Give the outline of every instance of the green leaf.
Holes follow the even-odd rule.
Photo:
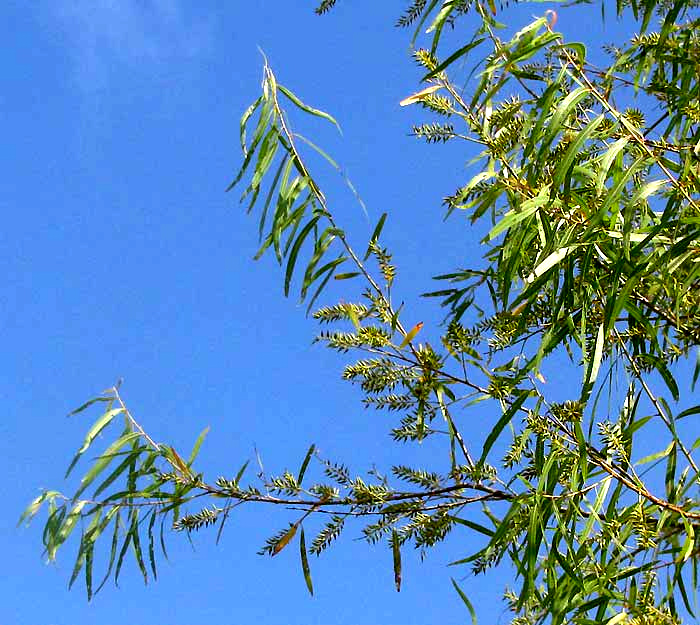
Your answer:
[[[303,526],[300,533],[300,555],[302,570],[307,588],[311,596],[313,596],[313,586],[307,552],[305,542],[305,536]]]
[[[441,29],[442,26],[453,9],[454,1],[452,0],[444,0],[442,6],[439,11],[437,15],[431,24],[425,32],[429,34],[437,29]]]
[[[114,582],[118,587],[118,581],[122,566],[124,558],[131,542],[133,537],[130,528],[125,534],[123,543],[118,555],[117,560],[115,571]]]
[[[247,154],[246,130],[247,122],[263,101],[263,96],[261,95],[245,110],[240,120],[240,145],[242,151],[245,157]]]
[[[640,466],[669,456],[676,444],[676,441],[671,441],[667,447],[663,450],[646,456],[639,460],[635,462],[635,466]]]
[[[258,155],[258,159],[255,166],[253,176],[249,185],[241,197],[242,202],[251,191],[257,193],[258,189],[263,178],[271,165],[279,146],[279,137],[277,128],[272,125],[262,141]],[[254,196],[252,204],[257,196]]]
[[[451,580],[453,586],[463,602],[470,614],[473,625],[477,625],[477,616],[474,608],[472,604],[469,600],[467,596],[461,589],[455,580],[452,577]]]
[[[400,546],[397,532],[393,529],[391,540],[393,563],[394,581],[397,592],[400,592],[402,580],[402,568]]]
[[[648,158],[645,154],[637,158],[633,163],[626,167],[619,177],[615,181],[598,210],[598,215],[606,215],[612,205],[618,202],[631,177],[636,174],[638,170],[647,164]],[[611,217],[610,222],[611,228],[614,224],[614,221]]]
[[[91,399],[72,411],[68,415],[69,417],[77,414],[83,411],[95,403],[100,402],[114,402],[114,396],[102,396]]]
[[[120,407],[121,408],[111,409],[107,411],[95,422],[86,435],[82,445],[73,459],[66,472],[65,477],[67,477],[70,473],[82,455],[90,446],[95,439],[111,422],[117,415],[124,413],[124,409]]]
[[[85,552],[86,544],[85,535],[83,535],[81,539],[79,550],[70,579],[69,578],[68,589],[70,590],[78,576],[85,562]]]
[[[488,436],[484,444],[481,456],[478,462],[479,465],[483,465],[491,449],[503,430],[517,412],[523,405],[529,395],[529,391],[524,390],[519,392],[518,396],[509,407],[502,415]]]
[[[305,313],[308,315],[314,304],[329,281],[334,274],[334,270],[340,265],[346,261],[347,257],[341,254],[338,258],[328,263],[318,270],[316,272],[312,278],[310,284],[325,274],[324,278],[320,283],[310,299]]]
[[[307,223],[299,234],[291,249],[290,253],[287,260],[287,265],[285,273],[284,288],[284,292],[285,296],[288,296],[291,282],[295,266],[299,252],[304,242],[308,236],[317,225],[320,218],[318,216],[313,218]]]
[[[325,151],[305,136],[296,133],[295,138],[299,139],[308,145],[315,151],[335,169],[342,174],[342,170],[338,163]],[[351,190],[355,191],[354,190],[351,185]]]
[[[77,501],[74,505],[59,527],[51,538],[47,550],[48,559],[51,561],[55,560],[56,553],[58,549],[65,541],[69,536],[80,518],[82,509],[87,505],[88,501]]]
[[[148,547],[149,561],[154,580],[157,580],[157,570],[155,556],[155,542],[153,530],[158,512],[156,507],[150,514],[150,519],[147,530],[148,542]]]
[[[299,108],[305,112],[318,117],[325,119],[335,125],[338,130],[342,135],[342,131],[337,121],[329,114],[321,110],[309,106],[302,102],[296,95],[280,84],[276,86],[283,94]]]
[[[140,541],[138,522],[139,516],[138,509],[136,508],[132,510],[132,519],[131,526],[129,531],[132,535],[131,543],[135,554],[136,561],[143,577],[145,585],[148,583],[148,576]]]
[[[338,260],[331,261],[316,272],[317,266],[324,256],[330,246],[338,236],[344,236],[343,231],[333,227],[329,227],[319,236],[315,243],[313,253],[309,260],[303,277],[302,286],[300,292],[300,300],[303,301],[311,285],[322,275],[329,271],[333,271],[335,267],[343,261],[338,262]]]
[[[250,461],[246,461],[241,467],[237,473],[234,479],[234,484],[238,485],[244,474]]]
[[[274,112],[270,103],[266,101],[262,109],[259,117],[257,126],[250,145],[248,149],[244,151],[244,160],[236,176],[226,189],[227,192],[234,188],[244,176],[260,142],[266,134],[265,132],[270,122]],[[272,130],[275,130],[273,125]]]
[[[492,240],[504,231],[509,229],[531,216],[540,208],[550,202],[549,192],[549,186],[545,186],[538,194],[537,196],[523,202],[517,210],[509,210],[503,217],[491,230],[488,235],[488,239]]]
[[[301,486],[303,478],[311,458],[315,450],[315,446],[313,443],[309,448],[301,466],[297,479],[297,485]]]
[[[558,190],[574,161],[579,154],[585,143],[597,129],[600,124],[605,120],[605,114],[601,114],[588,124],[584,130],[576,135],[576,137],[568,147],[561,161],[557,164],[552,183],[552,187],[555,191]]]
[[[388,215],[385,211],[381,216],[370,238],[370,243],[364,256],[363,259],[365,261],[369,258],[371,254],[372,244],[377,242],[383,229],[385,223]]]
[[[132,463],[133,459],[128,453],[124,459],[113,471],[98,487],[93,494],[93,498],[96,498],[113,483],[129,468]]]
[[[93,598],[93,572],[94,550],[95,543],[92,542],[87,545],[85,555],[85,583],[88,602]]]
[[[95,592],[95,594],[99,592],[109,578],[114,565],[118,543],[120,526],[121,526],[120,509],[119,507],[115,507],[109,512],[113,514],[116,513],[116,518],[114,522],[114,526],[111,544],[108,567],[104,577]]]
[[[442,62],[433,70],[424,76],[421,80],[421,82],[426,82],[446,69],[450,65],[476,47],[482,43],[485,39],[484,37],[479,37],[481,38],[474,39],[467,44],[450,55],[446,60]]]
[[[346,272],[348,273],[344,273],[336,274],[333,276],[335,280],[341,281],[342,280],[352,279],[353,278],[362,275],[362,273],[360,272]]]
[[[414,33],[411,39],[411,47],[414,44],[419,34],[421,29],[437,4],[438,4],[439,0],[429,0],[428,6],[424,8],[417,23]]]
[[[679,420],[688,416],[690,416],[696,414],[700,414],[700,405],[696,405],[683,411],[677,415],[676,419]]]
[[[187,462],[187,464],[190,468],[196,458],[203,442],[210,430],[210,426],[206,426],[201,432],[196,440],[191,453]]]
[[[679,401],[680,397],[679,389],[675,379],[666,364],[663,358],[658,357],[651,354],[641,354],[640,358],[653,366],[660,375],[671,393],[672,396],[675,401]]]
[[[74,499],[77,499],[90,485],[96,478],[112,461],[116,452],[129,443],[140,437],[140,433],[130,431],[124,434],[110,445],[105,451],[97,460],[89,471],[82,478],[78,489],[74,495]]]
[[[564,123],[581,100],[588,96],[590,92],[587,87],[578,87],[567,95],[560,103],[549,121],[546,133],[541,143],[540,149],[536,160],[542,162],[546,151],[556,135],[564,130]],[[544,114],[548,113],[546,109],[542,113]]]
[[[470,520],[452,516],[449,516],[450,520],[456,523],[463,525],[480,533],[484,535],[490,537],[494,535],[494,531],[480,524]]]
[[[20,517],[17,524],[19,527],[25,520],[28,525],[46,500],[52,501],[61,494],[57,491],[46,491],[38,496],[29,504]]]

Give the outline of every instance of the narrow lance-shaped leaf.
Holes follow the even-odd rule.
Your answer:
[[[531,216],[540,208],[550,202],[549,191],[549,187],[545,186],[536,197],[526,200],[516,209],[508,211],[503,217],[491,230],[488,235],[488,239],[492,240],[504,231],[509,229]]]
[[[299,234],[288,256],[284,282],[284,295],[288,297],[291,282],[298,254],[305,240],[317,224],[320,218],[318,217],[314,217],[307,223]]]
[[[114,396],[100,396],[89,400],[78,407],[69,413],[68,416],[72,416],[78,414],[82,412],[95,403],[100,402],[114,402]]]
[[[118,585],[118,581],[122,566],[124,558],[131,542],[132,538],[132,533],[130,527],[126,532],[124,536],[124,541],[120,550],[117,558],[114,579],[115,585],[119,586]]]
[[[460,598],[468,610],[472,621],[473,625],[477,625],[477,616],[474,608],[467,596],[462,590],[454,579],[452,577],[451,581],[453,586],[457,592]]]
[[[139,512],[136,507],[132,512],[132,519],[130,531],[132,534],[132,540],[131,542],[139,569],[144,579],[144,583],[148,583],[148,576],[140,541],[139,530]]]
[[[575,139],[569,146],[563,158],[557,166],[552,183],[553,190],[558,190],[565,177],[574,163],[574,161],[579,155],[586,142],[597,129],[600,124],[605,120],[605,114],[601,114],[589,123],[583,131],[578,133]]]
[[[370,238],[368,247],[365,254],[363,258],[365,261],[370,257],[372,248],[372,243],[378,241],[382,231],[388,215],[385,211],[381,216]]]
[[[423,322],[419,322],[408,332],[406,334],[403,340],[399,346],[399,350],[405,348],[415,337],[422,328],[424,324]]]
[[[599,165],[597,178],[596,189],[598,196],[602,195],[605,188],[605,184],[610,168],[620,152],[622,151],[629,142],[629,137],[623,137],[614,142],[603,156]]]
[[[127,432],[111,444],[105,451],[103,455],[99,457],[90,470],[85,474],[81,480],[80,485],[73,498],[77,499],[84,491],[111,462],[114,458],[116,453],[123,447],[130,442],[141,436],[138,432]]]
[[[431,94],[442,88],[442,85],[432,85],[421,90],[403,99],[398,104],[403,107],[412,104],[419,102],[426,97]]]
[[[336,274],[332,277],[336,280],[339,281],[351,279],[361,275],[363,274],[360,272],[347,272],[345,273]]]
[[[538,155],[536,160],[541,162],[547,149],[556,135],[563,130],[563,124],[566,119],[581,100],[590,93],[587,87],[578,87],[564,98],[558,106],[551,118],[548,126],[546,135],[542,141]]]
[[[281,538],[275,545],[271,553],[272,557],[276,555],[286,547],[295,535],[297,530],[298,524],[296,523],[291,525],[289,529]]]
[[[341,128],[336,120],[329,114],[324,111],[314,108],[301,101],[298,97],[285,87],[280,84],[277,84],[277,88],[291,101],[298,107],[307,113],[325,119],[335,125],[338,130],[342,134]]]
[[[166,448],[168,457],[173,467],[178,471],[185,477],[189,477],[191,474],[189,467],[175,449],[171,446]]]
[[[127,454],[124,459],[112,472],[96,489],[93,494],[93,498],[96,498],[122,475],[123,475],[132,463],[132,459],[131,454]],[[141,448],[144,450],[147,448]]]
[[[94,593],[98,593],[107,581],[108,580],[115,562],[118,544],[120,527],[121,527],[121,516],[120,507],[116,506],[113,510],[116,515],[112,536],[108,566],[107,570],[102,580]]]
[[[157,580],[157,571],[155,555],[155,548],[154,527],[158,511],[155,507],[150,515],[150,518],[147,531],[148,539],[148,547],[149,561],[154,580]]]
[[[308,556],[305,543],[305,536],[303,526],[300,533],[300,557],[302,568],[302,570],[307,588],[311,596],[313,596],[313,586],[308,559]]]
[[[261,182],[272,163],[279,147],[278,136],[278,131],[276,127],[272,126],[264,138],[259,151],[258,158],[251,181],[241,197],[242,202],[250,192],[255,192],[251,205],[254,203]]]
[[[392,533],[391,541],[393,562],[394,581],[397,592],[400,592],[402,580],[402,568],[401,555],[398,535],[395,529]]]
[[[437,67],[422,78],[423,83],[428,80],[439,74],[459,58],[466,55],[471,50],[481,44],[486,38],[481,37],[471,41],[467,44],[453,53],[444,61],[437,65]]]
[[[210,426],[206,426],[201,432],[196,440],[189,458],[187,462],[187,466],[191,466],[198,454],[202,444],[210,430]]]
[[[85,583],[87,598],[89,602],[92,599],[93,595],[93,573],[94,553],[95,543],[91,541],[86,548],[85,561]]]
[[[538,264],[529,276],[525,278],[525,283],[531,283],[564,260],[570,253],[576,249],[576,246],[565,246],[551,253]]]
[[[597,378],[602,359],[605,340],[605,324],[603,321],[598,329],[594,352],[589,368],[586,374],[582,391],[584,398],[589,393]]]
[[[86,544],[90,542],[85,540],[85,534],[83,534],[76,559],[71,576],[69,580],[68,587],[69,591],[71,589],[80,572],[81,571],[85,561],[85,552]]]
[[[58,491],[46,491],[34,499],[24,511],[20,517],[17,524],[19,526],[25,521],[29,524],[33,518],[41,507],[44,502],[48,500],[51,501],[60,494]]]
[[[101,433],[103,429],[107,427],[116,416],[124,412],[123,408],[112,409],[107,411],[97,419],[88,432],[80,448],[73,459],[66,472],[66,477],[68,476],[82,455],[90,446],[97,436]]]
[[[65,541],[71,533],[81,516],[81,512],[88,502],[84,501],[78,501],[73,507],[54,535],[51,536],[47,549],[47,553],[49,560],[55,560],[56,553],[58,549]]]
[[[342,237],[344,234],[342,230],[335,228],[327,228],[320,236],[315,244],[313,255],[309,260],[304,274],[300,294],[300,300],[303,301],[311,285],[322,275],[326,272],[326,267],[330,266],[335,267],[337,261],[332,261],[318,271],[316,271],[316,267],[325,255],[327,251],[337,237]]]
[[[273,109],[269,101],[265,101],[259,117],[257,125],[249,148],[245,153],[244,159],[236,176],[226,189],[227,192],[231,190],[240,182],[248,168],[259,143],[266,136],[265,132],[273,118]]]
[[[301,486],[305,473],[311,458],[315,450],[315,446],[313,443],[309,448],[305,457],[303,461],[297,478],[297,485]]]
[[[335,269],[346,261],[348,257],[341,254],[340,256],[317,270],[312,279],[312,283],[323,276],[323,278],[309,300],[309,303],[306,310],[306,314],[308,315],[319,296],[331,278],[334,274]]]
[[[240,120],[240,128],[239,132],[241,149],[244,155],[247,156],[247,151],[246,132],[247,122],[263,101],[263,96],[261,95],[245,110]]]
[[[517,412],[522,406],[529,395],[529,391],[521,391],[518,396],[500,418],[488,436],[484,444],[481,457],[478,464],[482,464],[485,462],[489,452],[503,430]]]

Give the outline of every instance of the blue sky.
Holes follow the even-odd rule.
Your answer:
[[[340,379],[343,360],[311,343],[316,328],[294,297],[283,299],[281,273],[270,257],[253,264],[257,225],[224,190],[239,164],[238,118],[259,91],[262,47],[281,81],[312,104],[333,113],[343,128],[342,138],[330,127],[301,125],[342,163],[367,205],[369,221],[332,171],[324,170],[337,216],[360,248],[382,211],[391,213],[384,236],[399,266],[398,290],[407,303],[406,322],[424,320],[426,337],[436,330],[441,314],[417,294],[430,288],[430,276],[467,264],[477,256],[479,235],[458,217],[443,223],[441,197],[472,176],[461,148],[426,146],[408,136],[411,124],[423,120],[417,107],[398,108],[398,101],[417,89],[420,75],[408,52],[409,32],[392,27],[405,2],[342,2],[323,19],[312,14],[313,2],[185,2],[181,0],[44,0],[28,5],[11,0],[0,7],[0,29],[4,46],[0,122],[6,147],[0,179],[0,261],[5,278],[0,313],[4,350],[0,380],[5,498],[1,537],[7,575],[2,587],[3,622],[15,625],[64,625],[134,623],[249,622],[296,624],[463,623],[468,617],[448,580],[453,574],[469,593],[483,623],[509,621],[499,597],[505,580],[497,575],[476,579],[445,564],[469,551],[469,536],[458,536],[420,562],[414,554],[406,554],[403,592],[393,590],[390,552],[354,541],[360,528],[352,529],[337,547],[312,564],[317,596],[307,596],[294,549],[271,560],[255,554],[266,538],[292,518],[285,510],[247,509],[232,519],[218,548],[212,531],[194,536],[195,549],[179,534],[169,540],[170,562],[161,562],[159,581],[145,588],[132,562],[127,565],[118,590],[110,585],[88,605],[81,588],[66,590],[75,552],[60,551],[57,564],[47,567],[40,556],[40,522],[21,531],[14,528],[19,511],[44,487],[65,487],[61,477],[89,421],[63,416],[84,400],[124,377],[123,395],[134,414],[154,438],[187,450],[205,425],[212,429],[201,453],[200,471],[232,475],[257,446],[269,471],[294,470],[312,441],[325,456],[346,461],[356,470],[398,462],[404,451],[391,445],[386,417],[363,411],[358,392]],[[582,24],[593,23],[600,38],[615,37],[609,23],[603,30],[597,6],[561,14],[558,27],[578,39]],[[537,4],[519,8],[513,26],[522,26],[550,5]]]

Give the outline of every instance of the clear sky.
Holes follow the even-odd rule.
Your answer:
[[[217,548],[212,530],[194,535],[194,551],[183,535],[170,536],[170,562],[161,561],[159,580],[145,588],[132,561],[125,566],[119,589],[108,585],[89,605],[79,584],[67,591],[75,550],[60,551],[57,563],[47,567],[41,557],[40,519],[28,529],[15,529],[18,514],[41,487],[67,488],[62,475],[89,422],[65,416],[73,407],[124,377],[123,395],[135,416],[155,438],[187,450],[204,426],[212,426],[198,466],[210,476],[232,475],[257,446],[269,471],[295,470],[312,441],[326,457],[342,460],[358,471],[399,461],[403,450],[391,444],[386,416],[363,411],[357,390],[339,380],[343,360],[311,343],[316,328],[294,297],[282,298],[282,275],[271,258],[253,264],[257,225],[224,190],[240,162],[237,133],[240,114],[259,92],[262,48],[282,83],[340,120],[344,136],[322,126],[303,126],[343,164],[368,207],[369,221],[349,194],[341,194],[334,171],[320,170],[317,178],[329,181],[335,213],[360,248],[382,211],[391,213],[384,235],[399,267],[398,289],[406,302],[406,322],[425,320],[428,337],[442,317],[432,302],[415,298],[430,287],[430,276],[469,264],[478,253],[479,234],[458,216],[444,223],[441,198],[473,175],[461,148],[427,146],[408,136],[411,124],[424,120],[418,107],[398,108],[399,100],[417,90],[420,73],[408,55],[409,32],[392,27],[406,3],[398,0],[339,2],[337,10],[322,18],[314,15],[312,1],[42,0],[32,3],[8,0],[0,8],[0,31],[3,43],[0,124],[5,147],[0,178],[0,259],[5,284],[0,296],[2,436],[4,500],[0,538],[6,576],[0,588],[0,624],[32,625],[236,623],[385,625],[465,622],[469,618],[448,580],[454,575],[468,592],[483,624],[509,621],[499,597],[507,579],[496,574],[475,579],[467,569],[446,569],[473,546],[468,535],[459,535],[421,561],[411,553],[405,554],[403,592],[394,592],[390,552],[358,542],[359,527],[352,528],[335,548],[311,562],[317,595],[306,594],[295,548],[270,559],[255,555],[265,539],[292,518],[285,510],[250,509],[232,518]],[[598,6],[561,11],[558,27],[576,40],[590,27],[592,48],[616,36],[609,23],[603,27]],[[513,26],[523,26],[550,6],[536,3],[513,12]]]

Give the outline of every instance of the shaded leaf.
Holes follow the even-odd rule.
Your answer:
[[[308,591],[313,597],[313,586],[305,543],[305,536],[303,526],[300,533],[300,556],[303,574]]]

